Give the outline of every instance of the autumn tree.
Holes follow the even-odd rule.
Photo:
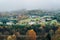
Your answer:
[[[60,40],[60,27],[59,27],[52,39],[53,40]]]
[[[14,40],[16,40],[16,35],[14,34],[13,33],[12,38]]]
[[[45,27],[46,26],[45,22],[42,22],[40,23],[41,27]]]
[[[11,35],[7,37],[7,40],[13,40],[11,36]]]
[[[30,30],[28,30],[26,34],[27,36],[27,38],[25,39],[30,40],[36,40],[36,32],[32,29]]]
[[[7,40],[16,40],[16,35],[14,33],[13,35],[9,35],[7,38]]]
[[[18,32],[14,33],[16,34],[17,40],[20,40],[20,33]]]

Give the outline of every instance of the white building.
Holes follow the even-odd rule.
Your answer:
[[[40,21],[43,22],[45,22],[46,21],[44,17],[41,17]]]
[[[10,25],[14,25],[14,23],[12,22],[8,22],[5,24]]]
[[[29,22],[28,24],[32,25],[37,23],[33,22]]]
[[[0,24],[3,24],[3,22],[0,22]]]

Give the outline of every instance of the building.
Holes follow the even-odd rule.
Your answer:
[[[14,23],[10,21],[10,22],[5,23],[8,25],[14,25]]]
[[[28,24],[32,25],[37,23],[33,22],[29,22]]]
[[[3,22],[0,22],[0,24],[3,24]]]

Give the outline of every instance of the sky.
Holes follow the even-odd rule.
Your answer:
[[[9,11],[18,10],[25,9],[29,10],[36,9],[42,9],[51,10],[55,9],[53,10],[60,9],[60,0],[0,0],[0,11]]]

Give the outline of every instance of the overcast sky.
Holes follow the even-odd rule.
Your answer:
[[[10,11],[14,10],[27,9],[49,9],[47,10],[54,9],[60,9],[60,0],[0,0],[0,11]]]

